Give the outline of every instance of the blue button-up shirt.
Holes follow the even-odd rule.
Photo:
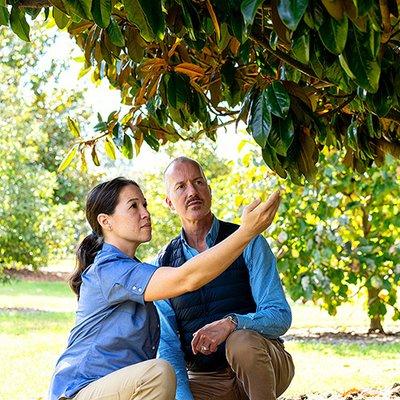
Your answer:
[[[263,236],[259,235],[250,242],[243,252],[244,259],[249,272],[249,277],[252,294],[256,304],[256,312],[243,315],[235,314],[238,320],[237,329],[250,329],[256,331],[269,338],[277,338],[285,333],[290,327],[292,318],[290,307],[286,300],[276,266],[276,260],[267,242]],[[168,361],[174,366],[177,376],[177,400],[194,400],[189,387],[188,377],[183,354],[178,336],[179,332],[175,314],[170,302],[165,300],[155,302],[160,315],[161,327],[161,336],[158,356]],[[214,218],[211,228],[206,237],[207,246],[212,247],[215,243],[220,225],[218,219]],[[184,257],[188,260],[198,254],[197,250],[189,246],[182,231]]]
[[[155,358],[159,340],[159,321],[156,309],[153,303],[144,301],[144,292],[150,279],[157,267],[129,257],[112,245],[105,243],[97,255],[92,265],[86,269],[82,275],[82,282],[76,317],[76,324],[69,336],[67,348],[58,360],[51,384],[49,395],[50,400],[57,400],[62,397],[70,398],[89,383],[119,369],[148,359]]]

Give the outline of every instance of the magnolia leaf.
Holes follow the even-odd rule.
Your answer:
[[[272,122],[272,127],[270,133],[268,137],[268,142],[271,147],[275,150],[278,155],[286,156],[288,149],[292,143],[294,138],[294,127],[292,118],[288,115],[285,119],[273,117]]]
[[[11,28],[17,35],[19,37],[23,40],[29,42],[30,40],[29,36],[30,28],[27,22],[26,21],[25,13],[21,9],[16,6],[13,6],[11,10],[10,19],[10,24]]]
[[[308,0],[280,0],[278,4],[278,12],[280,17],[282,21],[290,30],[294,31],[297,27],[305,12],[307,8],[308,4]]]
[[[246,26],[252,25],[256,14],[257,9],[259,8],[263,1],[264,0],[243,0],[241,3],[241,11]]]
[[[63,29],[67,26],[70,20],[70,19],[67,15],[57,8],[55,7],[53,7],[53,17],[58,28]]]
[[[77,123],[71,118],[68,115],[67,120],[67,124],[68,128],[74,137],[78,138],[81,136],[79,127]]]
[[[105,151],[108,157],[113,160],[116,160],[116,150],[115,145],[112,140],[110,140],[107,136],[104,144]]]
[[[310,38],[309,34],[306,34],[301,36],[293,38],[291,51],[294,57],[295,58],[304,64],[308,64],[309,63],[310,55]]]
[[[7,26],[9,22],[9,14],[8,9],[4,6],[0,6],[0,26],[2,25]]]
[[[334,18],[339,21],[343,18],[344,14],[344,10],[343,1],[347,1],[345,0],[321,0],[324,6],[330,15]]]
[[[300,144],[299,157],[297,163],[299,171],[303,174],[308,181],[312,182],[314,179],[317,172],[316,164],[318,160],[318,150],[316,146],[315,140],[308,134],[303,134],[300,140]]]
[[[112,6],[111,0],[93,0],[92,3],[91,10],[93,17],[93,18],[97,25],[103,28],[107,28],[110,22],[110,21]]]
[[[270,112],[275,115],[284,119],[287,115],[290,107],[290,98],[283,84],[279,81],[274,81],[266,90],[267,103],[267,107]]]
[[[91,5],[92,1],[90,0],[62,0],[66,10],[69,15],[73,14],[74,15],[79,17],[83,19],[89,20],[92,19],[91,10]],[[95,1],[100,1],[98,0],[92,0]]]
[[[69,151],[59,166],[57,170],[58,173],[60,173],[68,167],[72,161],[76,154],[78,149],[79,144],[75,144]]]
[[[95,144],[92,148],[91,154],[92,160],[94,164],[94,165],[99,166],[100,166],[100,162],[96,151],[96,147]]]
[[[124,47],[125,45],[125,40],[121,30],[118,24],[113,17],[111,17],[109,23],[109,24],[106,30],[108,34],[110,40],[113,45],[120,47]]]
[[[131,138],[128,134],[124,134],[123,143],[123,144],[121,148],[121,152],[126,158],[131,159],[133,158],[133,146]]]
[[[165,22],[162,10],[161,0],[124,0],[123,3],[128,16],[129,21],[133,23],[139,30],[141,35],[146,41],[150,42],[158,39],[162,40],[164,35],[165,27]]]
[[[346,46],[342,55],[346,65],[351,72],[357,84],[370,93],[375,93],[378,89],[381,69],[378,60],[373,56],[370,45],[370,37],[368,33],[362,33],[352,24],[349,25],[348,36]],[[343,67],[342,60],[341,63]]]
[[[253,137],[256,142],[260,147],[264,148],[267,142],[268,136],[270,132],[272,120],[271,115],[269,108],[269,103],[267,90],[261,91],[254,100],[252,105],[249,125],[249,129],[251,132]]]
[[[347,38],[348,28],[348,18],[344,17],[340,22],[330,16],[326,15],[322,24],[318,29],[319,36],[325,47],[331,52],[338,55],[342,53],[345,47]]]

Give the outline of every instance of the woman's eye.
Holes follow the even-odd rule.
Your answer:
[[[143,202],[143,207],[147,209],[148,205],[148,204],[146,201],[144,204]]]
[[[135,203],[131,203],[133,204],[129,207],[132,208],[137,208],[137,204]]]

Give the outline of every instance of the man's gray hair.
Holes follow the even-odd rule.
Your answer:
[[[207,181],[202,166],[195,160],[185,156],[179,156],[171,161],[165,169],[163,174],[164,178],[164,182],[167,188],[168,188],[166,177],[168,172],[170,168],[176,164],[183,163],[190,163],[198,167],[205,180]]]

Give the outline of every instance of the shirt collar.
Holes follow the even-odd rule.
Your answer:
[[[211,227],[206,236],[206,241],[207,245],[209,248],[213,246],[217,238],[218,233],[220,224],[218,219],[213,215],[213,219]],[[184,232],[183,227],[180,235],[183,245],[188,248],[191,248],[186,239],[186,236]]]

